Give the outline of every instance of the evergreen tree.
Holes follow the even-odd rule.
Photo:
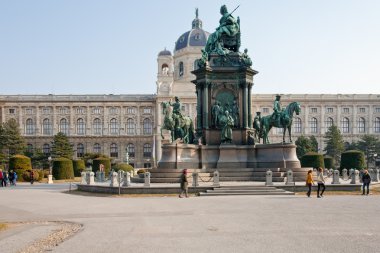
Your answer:
[[[309,152],[317,152],[318,150],[318,144],[316,139],[313,135],[309,138],[302,135],[296,140],[295,145],[297,146],[296,149],[297,156],[300,160],[302,156]]]
[[[325,135],[324,137],[326,146],[324,150],[326,154],[330,156],[334,159],[335,163],[336,164],[340,164],[340,158],[341,154],[345,149],[343,138],[339,129],[334,125],[332,125],[328,130]]]
[[[380,141],[376,136],[372,135],[363,135],[357,143],[357,148],[362,151],[365,155],[367,162],[367,167],[368,167],[370,163],[374,162],[375,160],[374,154],[378,154],[379,156],[380,150]]]
[[[25,140],[21,135],[20,129],[18,123],[13,119],[9,119],[7,122],[3,123],[1,128],[0,131],[0,147],[2,152],[4,156],[18,154],[23,154],[26,146],[25,144]]]
[[[73,150],[73,146],[70,144],[67,136],[61,132],[59,132],[59,133],[55,135],[52,143],[51,156],[54,158],[59,158],[63,157],[68,159],[72,159],[74,151]]]

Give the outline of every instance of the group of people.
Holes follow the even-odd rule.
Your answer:
[[[12,170],[8,173],[7,171],[2,171],[4,170],[0,169],[0,183],[1,187],[7,187],[8,185],[11,186],[11,185],[16,186],[17,178],[17,174],[16,172]]]
[[[317,189],[317,198],[322,198],[326,188],[325,185],[325,178],[323,174],[323,168],[318,168],[317,181],[318,188]],[[371,177],[367,170],[365,169],[362,174],[361,177],[363,185],[362,188],[362,195],[369,195],[369,186],[371,182]],[[308,191],[306,194],[309,198],[311,195],[311,186],[315,184],[312,175],[313,171],[309,170],[307,174],[306,185],[307,187],[308,185]]]

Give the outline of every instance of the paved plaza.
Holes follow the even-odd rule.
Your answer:
[[[68,189],[68,184],[58,184],[50,185],[38,184],[31,186],[25,184],[15,188],[0,188],[0,222],[43,221],[65,221],[83,224],[82,229],[72,237],[52,249],[53,252],[202,252],[380,252],[380,195],[365,196],[353,195],[328,195],[322,199],[317,199],[315,195],[311,198],[307,198],[302,195],[290,196],[257,196],[195,197],[180,199],[176,197],[137,197],[129,198],[110,196],[87,196],[63,193],[62,190]],[[35,237],[44,236],[53,229],[51,224],[39,229],[37,225],[5,230],[0,233],[0,245],[6,245],[10,238],[20,235],[18,243],[23,244],[22,240],[33,240],[32,236],[24,236],[29,232],[21,230],[34,229]],[[8,252],[18,252],[16,247]]]

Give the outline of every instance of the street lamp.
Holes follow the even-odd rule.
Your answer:
[[[52,158],[50,155],[48,158],[49,168],[48,183],[49,184],[53,184],[52,175]]]

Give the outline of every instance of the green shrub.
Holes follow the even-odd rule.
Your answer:
[[[343,168],[349,169],[354,168],[358,169],[362,169],[366,167],[365,162],[365,156],[363,152],[358,150],[348,150],[350,151],[346,151],[341,154],[341,160],[340,167],[341,171]]]
[[[45,174],[44,170],[40,169],[37,170],[39,174],[39,181],[41,181],[44,177],[45,179]]]
[[[9,158],[9,170],[28,170],[32,169],[31,159],[29,157],[22,155],[15,155]]]
[[[65,179],[70,179],[74,178],[74,173],[72,160],[65,158],[55,158],[53,161],[53,170],[52,172],[53,176],[56,180]]]
[[[110,159],[102,157],[100,157],[93,160],[93,162],[92,169],[94,173],[99,170],[100,166],[100,164],[103,164],[104,166],[105,175],[108,175],[110,171],[111,167],[111,163]]]
[[[143,174],[147,171],[144,169],[139,169],[137,172],[137,174]]]
[[[84,160],[73,160],[73,164],[74,176],[76,177],[80,177],[81,175],[81,171],[82,173],[85,169],[85,165]]]
[[[32,170],[24,170],[21,176],[19,176],[20,180],[22,177],[23,181],[30,182],[30,171]],[[33,169],[34,174],[33,178],[34,176],[34,181],[38,181],[42,179],[41,178],[39,172],[40,170]]]
[[[328,155],[324,156],[324,162],[325,168],[330,168],[328,169],[335,168],[334,159],[330,156],[326,156]]]
[[[15,171],[17,175],[17,181],[20,182],[24,182],[23,174],[28,170],[18,169],[16,169]]]
[[[301,166],[304,167],[311,167],[316,168],[320,167],[325,168],[323,155],[315,152],[310,152],[301,157]]]
[[[115,165],[111,168],[115,171],[118,172],[120,170],[124,171],[125,172],[130,172],[130,174],[133,170],[133,167],[131,165],[124,163],[119,163]]]

